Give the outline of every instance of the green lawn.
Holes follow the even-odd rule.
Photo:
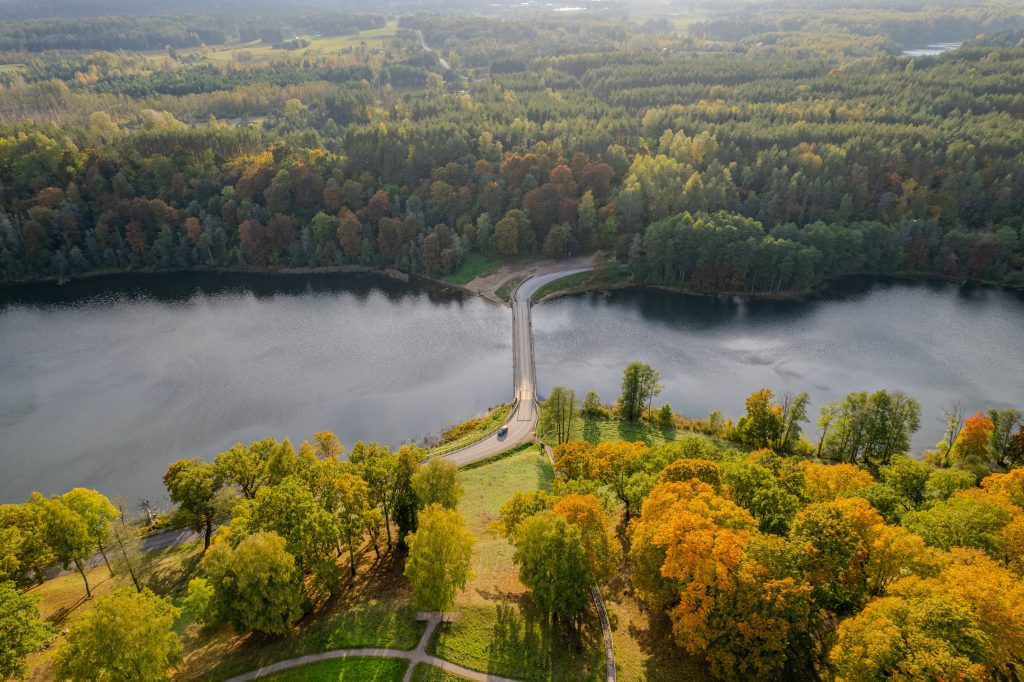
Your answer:
[[[424,664],[418,664],[413,671],[412,682],[466,682],[466,678],[461,677],[436,667]]]
[[[193,656],[214,660],[192,661],[196,667],[207,667],[208,673],[200,675],[200,679],[220,680],[279,661],[311,653],[347,648],[376,647],[412,650],[417,644],[424,629],[424,624],[415,620],[415,612],[404,593],[390,599],[375,599],[348,607],[340,606],[334,610],[303,621],[292,635],[272,638],[251,634],[238,641],[232,639],[229,633],[219,633],[192,651]]]
[[[435,655],[471,668],[502,676],[531,681],[596,680],[604,678],[604,650],[596,613],[584,613],[584,624],[579,633],[573,633],[550,624],[547,617],[534,609],[527,595],[513,599],[484,601],[457,604],[457,619],[439,628],[432,649]]]
[[[665,428],[644,424],[625,422],[615,419],[593,419],[576,417],[570,430],[570,440],[586,440],[594,444],[608,440],[642,441],[648,445],[659,445],[685,436],[700,435],[674,428]],[[554,440],[542,433],[545,442],[554,445]]]
[[[332,660],[312,664],[265,678],[269,682],[396,682],[401,681],[408,664],[406,660],[398,659],[372,658],[367,657]]]
[[[489,530],[503,503],[515,493],[550,489],[554,475],[540,447],[529,446],[462,470],[464,496],[459,508],[477,539],[474,549],[472,567],[474,576],[457,600],[455,622],[441,625],[431,647],[433,654],[470,668],[523,680],[583,680],[599,676],[603,671],[603,652],[596,615],[585,613],[583,630],[579,635],[563,632],[549,626],[546,619],[536,611],[518,578],[518,572],[512,561],[513,548],[507,541]]]
[[[471,253],[464,259],[460,268],[455,272],[445,278],[445,281],[459,286],[463,286],[474,279],[492,272],[502,265],[502,260],[488,257],[478,253]]]

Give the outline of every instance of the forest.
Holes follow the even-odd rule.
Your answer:
[[[266,269],[350,265],[393,268],[439,278],[457,272],[471,253],[503,260],[601,251],[637,282],[696,292],[780,296],[806,293],[849,273],[941,278],[1024,285],[1024,48],[1011,31],[1020,18],[1009,5],[989,3],[966,13],[987,18],[962,30],[965,40],[997,23],[1002,31],[936,57],[901,57],[911,19],[869,8],[833,25],[813,23],[829,12],[806,10],[806,26],[782,20],[730,36],[707,24],[638,23],[611,17],[409,15],[389,24],[384,17],[323,12],[245,20],[233,16],[95,17],[95,29],[77,34],[95,43],[52,48],[62,18],[5,23],[0,35],[0,259],[0,281],[63,279],[96,272],[208,268]]]

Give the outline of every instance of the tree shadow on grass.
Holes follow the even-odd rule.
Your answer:
[[[488,673],[530,680],[581,680],[594,678],[598,665],[604,659],[593,655],[599,649],[603,652],[602,644],[595,639],[595,629],[585,624],[595,619],[594,614],[585,613],[584,624],[578,630],[566,624],[557,623],[535,608],[528,596],[523,595],[516,599],[508,599],[496,604],[496,618],[488,646]]]
[[[646,658],[644,665],[645,679],[651,682],[685,679],[694,680],[709,680],[706,663],[702,658],[688,655],[674,644],[671,622],[666,614],[654,614],[644,611],[648,618],[648,628],[642,628],[632,623],[628,630],[630,635],[639,645]]]

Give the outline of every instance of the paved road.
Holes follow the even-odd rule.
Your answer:
[[[459,467],[483,460],[523,443],[534,440],[538,416],[536,397],[536,381],[531,320],[531,297],[540,288],[550,282],[566,276],[591,269],[584,267],[532,277],[523,282],[513,294],[512,307],[514,382],[515,407],[506,424],[509,433],[499,437],[496,433],[467,447],[444,456]]]
[[[312,654],[275,663],[251,672],[231,678],[225,682],[250,682],[270,676],[276,673],[322,661],[358,657],[372,657],[402,659],[410,661],[403,678],[403,682],[409,682],[418,663],[431,665],[463,678],[477,682],[518,682],[514,680],[470,669],[426,653],[434,632],[441,621],[440,614],[418,614],[418,620],[427,620],[427,626],[415,650],[404,650],[381,648],[342,649]]]

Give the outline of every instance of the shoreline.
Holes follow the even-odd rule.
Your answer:
[[[497,305],[508,305],[486,290],[472,286],[482,280],[499,276],[496,284],[488,289],[496,289],[507,280],[522,274],[534,274],[553,265],[569,265],[583,257],[590,258],[590,253],[567,259],[521,264],[514,261],[503,264],[493,272],[462,285],[419,273],[412,273],[393,268],[382,268],[353,264],[324,266],[264,268],[236,267],[118,270],[95,271],[62,279],[55,277],[0,282],[0,295],[8,289],[38,285],[53,285],[60,286],[78,281],[121,276],[162,276],[178,274],[236,274],[262,276],[288,276],[350,274],[367,274],[480,298]],[[798,302],[818,299],[843,280],[863,279],[873,282],[938,283],[967,285],[995,289],[1024,295],[1024,284],[1020,285],[983,280],[966,279],[935,273],[900,272],[884,274],[857,271],[829,280],[810,290],[763,294],[735,291],[704,292],[664,285],[635,283],[626,278],[604,282],[587,282],[551,292],[534,302],[539,304],[570,296],[624,289],[651,289],[680,295],[707,298],[738,298],[744,300],[786,301]]]
[[[551,292],[534,302],[540,304],[567,297],[618,290],[634,289],[639,290],[655,290],[688,297],[771,301],[784,302],[805,302],[819,299],[843,281],[864,280],[872,284],[885,283],[927,284],[931,283],[952,284],[998,290],[1024,296],[1024,285],[1019,286],[982,280],[963,279],[937,274],[923,274],[904,272],[881,275],[863,272],[849,274],[829,280],[814,288],[806,291],[781,292],[774,294],[760,294],[745,292],[701,292],[684,288],[653,284],[636,283],[631,281],[587,282]]]

